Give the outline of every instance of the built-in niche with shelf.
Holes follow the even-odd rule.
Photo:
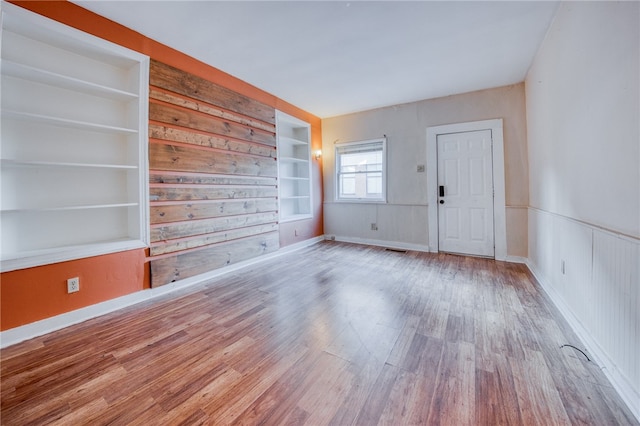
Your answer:
[[[278,172],[279,200],[279,210],[280,222],[312,218],[311,201],[311,155],[310,124],[277,110],[276,117]]]
[[[11,4],[2,3],[1,54],[1,135],[0,156],[1,186],[0,213],[2,271],[6,271],[147,246],[148,240],[147,140],[148,108],[148,57],[43,17]]]

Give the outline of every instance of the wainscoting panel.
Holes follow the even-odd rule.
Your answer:
[[[428,251],[428,222],[426,205],[410,205],[338,202],[325,202],[324,206],[325,230],[325,235],[333,235],[337,238],[344,241],[371,243],[378,245],[387,242],[396,246],[400,244],[406,247]]]
[[[565,217],[531,208],[529,212],[529,267],[582,340],[586,347],[609,378],[636,416],[640,419],[640,365],[638,352],[640,348],[640,239],[621,235]]]
[[[640,243],[595,229],[594,233],[593,282],[593,309],[587,319],[589,319],[594,338],[610,353],[621,373],[625,374],[638,391],[640,383]]]

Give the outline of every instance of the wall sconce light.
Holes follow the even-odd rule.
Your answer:
[[[314,156],[316,160],[320,160],[320,159],[322,156],[322,152],[321,150],[317,150],[315,151],[314,152]]]

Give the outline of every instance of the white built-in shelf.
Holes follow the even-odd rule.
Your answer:
[[[285,176],[287,177],[282,177],[279,179],[283,180],[300,181],[309,181],[309,178],[305,177],[299,177]]]
[[[303,140],[285,136],[280,136],[280,140],[282,144],[283,143],[294,145],[304,146],[308,145],[308,141]]]
[[[279,157],[279,159],[281,163],[286,162],[296,163],[307,164],[309,163],[309,160],[305,159],[291,157],[281,156],[283,157]]]
[[[277,110],[276,119],[279,190],[279,209],[281,222],[312,218],[311,199],[311,151],[310,124]]]
[[[311,198],[308,196],[283,196],[285,197],[280,197],[284,200],[306,200]]]
[[[2,119],[10,118],[34,123],[35,122],[57,126],[76,128],[82,130],[94,131],[112,133],[136,134],[140,131],[138,129],[101,124],[102,123],[77,120],[60,117],[20,111],[15,111],[3,108],[2,115]]]
[[[291,222],[299,220],[303,220],[308,219],[313,216],[309,215],[311,214],[291,214],[288,218],[287,222],[288,221]]]
[[[9,60],[3,60],[2,67],[2,73],[5,75],[67,89],[110,98],[117,100],[134,100],[139,98],[139,94],[125,91],[115,88],[91,82],[49,71],[39,68],[14,62]]]
[[[1,113],[2,150],[0,154],[1,189],[0,195],[1,271],[7,271],[143,247],[148,244],[148,173],[147,146],[149,57],[30,12],[18,6],[2,2],[1,7],[1,61],[0,74],[2,86]]]
[[[36,212],[57,211],[78,210],[97,209],[114,208],[131,207],[135,207],[139,205],[136,203],[115,203],[111,204],[83,205],[72,206],[50,207],[25,208],[21,209],[12,209],[2,210],[2,212],[7,213],[17,213]]]
[[[66,162],[44,161],[23,161],[8,159],[1,159],[0,163],[2,167],[49,167],[72,168],[76,167],[85,168],[95,168],[118,169],[124,169],[133,170],[138,169],[138,165],[105,164],[93,163],[78,163]]]

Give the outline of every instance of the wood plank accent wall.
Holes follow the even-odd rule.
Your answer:
[[[150,68],[149,143],[151,244],[150,250],[151,286],[156,287],[279,249],[275,120],[274,108],[194,75],[152,59]]]

